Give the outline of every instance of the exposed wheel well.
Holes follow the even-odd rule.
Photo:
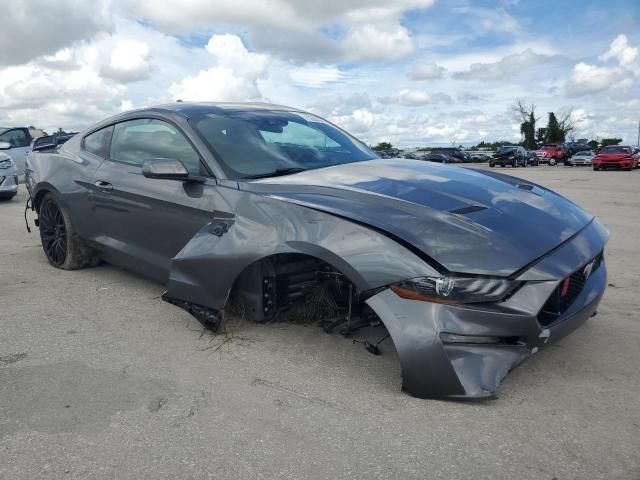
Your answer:
[[[33,199],[33,207],[35,211],[39,213],[40,207],[42,203],[42,201],[47,193],[50,193],[50,190],[46,189],[42,189],[38,191],[36,195]]]
[[[310,255],[295,253],[273,254],[248,265],[237,278],[232,288],[228,304],[236,306],[240,305],[244,316],[253,321],[268,321],[297,305],[312,303],[317,309],[315,320],[321,320],[323,315],[330,314],[330,310],[345,311],[350,307],[354,313],[366,307],[364,300],[369,297],[363,292],[359,292],[352,281],[340,271],[326,262]]]

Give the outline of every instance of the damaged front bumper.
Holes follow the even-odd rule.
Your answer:
[[[545,346],[566,336],[594,315],[606,287],[606,267],[601,253],[607,238],[606,230],[595,221],[573,239],[556,250],[518,277],[524,281],[523,286],[506,301],[490,304],[447,305],[404,299],[387,289],[369,298],[367,302],[385,324],[394,342],[402,366],[403,389],[414,396],[422,398],[493,398],[500,382],[510,370]],[[564,291],[573,295],[571,303],[553,316],[548,313],[550,302]],[[574,279],[579,291],[569,285]]]

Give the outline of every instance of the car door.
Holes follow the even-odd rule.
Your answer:
[[[0,134],[0,142],[5,142],[10,144],[12,148],[2,151],[11,157],[16,165],[20,182],[24,182],[24,174],[26,158],[30,150],[30,138],[27,132],[24,128],[14,128],[5,131]]]
[[[121,122],[114,125],[109,156],[94,173],[91,200],[97,223],[101,226],[101,234],[98,240],[106,260],[163,282],[168,278],[171,260],[198,231],[212,220],[218,197],[215,178],[208,177],[202,182],[198,182],[147,178],[142,175],[142,168],[145,162],[161,158],[179,159],[192,175],[208,175],[198,152],[178,127],[164,120],[145,118]]]

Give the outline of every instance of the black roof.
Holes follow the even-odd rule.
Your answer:
[[[280,111],[304,113],[303,111],[289,107],[275,104],[251,102],[177,102],[166,104],[123,112],[102,120],[93,125],[83,132],[84,135],[110,124],[147,114],[180,116],[187,119],[196,115],[213,113],[220,114],[235,112],[260,111]]]
[[[148,108],[142,110],[173,112],[178,113],[188,118],[189,116],[205,113],[219,113],[223,114],[227,111],[248,111],[252,110],[275,111],[281,111],[300,112],[300,110],[282,105],[256,102],[174,102],[176,103],[165,104]]]

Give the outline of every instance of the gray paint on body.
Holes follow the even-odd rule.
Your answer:
[[[126,113],[106,120],[70,140],[56,152],[30,154],[27,164],[27,185],[37,206],[43,192],[54,192],[69,212],[80,236],[92,244],[104,259],[167,284],[167,297],[218,311],[224,307],[235,280],[250,264],[279,253],[302,253],[322,260],[348,277],[389,330],[401,361],[404,387],[411,394],[427,398],[492,397],[501,379],[512,368],[549,342],[568,334],[594,312],[607,283],[605,262],[591,275],[571,307],[552,325],[543,327],[536,317],[549,296],[563,279],[580,269],[603,250],[608,234],[598,221],[564,197],[532,183],[501,174],[404,159],[363,161],[262,180],[235,180],[226,178],[215,158],[189,124],[189,117],[207,112],[224,113],[225,109],[283,109],[273,105],[182,104]],[[110,162],[81,149],[82,138],[88,133],[119,121],[141,117],[167,120],[180,128],[199,153],[213,176],[200,183],[144,178],[139,167]],[[522,287],[506,301],[495,304],[447,305],[402,299],[386,287],[409,278],[453,273],[507,277],[524,281]],[[439,333],[519,338],[510,344],[443,344]],[[96,181],[109,181],[113,188],[108,193],[96,187]]]

